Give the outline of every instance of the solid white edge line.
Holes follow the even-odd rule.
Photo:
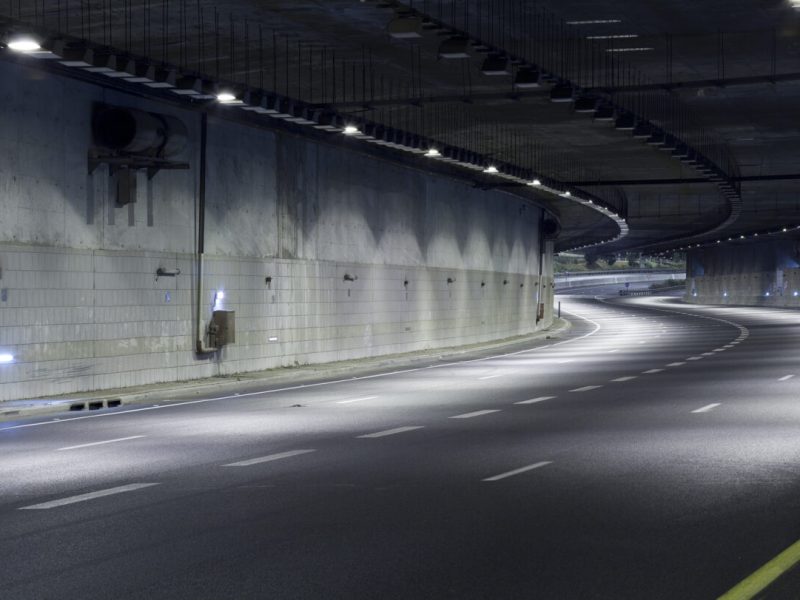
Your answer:
[[[721,403],[713,403],[708,405],[707,405],[692,411],[690,412],[695,413],[703,413],[708,412],[721,405]]]
[[[145,435],[135,435],[137,436],[132,436],[108,440],[89,443],[65,447],[59,448],[58,447],[57,451],[66,451],[97,446],[131,440],[136,439],[140,439],[146,437]]]
[[[44,510],[77,503],[91,500],[99,498],[124,493],[159,485],[158,483],[135,483],[68,497],[60,499],[18,508],[21,510]]]
[[[494,374],[496,375],[490,375],[477,378],[480,380],[486,380],[500,377],[503,375],[501,374]]]
[[[488,409],[482,410],[461,414],[449,417],[451,419],[466,419],[495,413],[501,411],[498,409]]]
[[[516,469],[493,476],[482,479],[485,482],[492,482],[497,481],[523,473],[532,470],[552,464],[552,461],[543,461],[537,463]]]
[[[584,335],[552,344],[530,348],[514,352],[461,361],[457,361],[370,375],[308,384],[303,384],[253,392],[241,393],[235,393],[225,396],[178,402],[126,410],[121,410],[110,413],[63,418],[56,421],[48,421],[24,424],[0,428],[0,432],[11,430],[33,427],[68,423],[74,421],[95,418],[107,418],[139,412],[199,404],[229,399],[264,395],[296,390],[384,377],[452,366],[456,365],[487,361],[495,359],[532,353],[548,348],[582,340],[595,334],[601,330],[601,326],[595,321],[574,312],[563,310],[564,314],[571,314],[594,325],[595,329]]]
[[[245,467],[278,460],[291,457],[315,452],[315,449],[301,449],[297,450],[293,450],[245,460],[222,465],[224,467]]]
[[[420,429],[425,426],[403,426],[395,428],[356,436],[358,438],[368,439],[371,438],[379,438],[406,432]]]
[[[794,377],[796,375],[792,374],[789,374],[778,379],[778,381],[785,381],[790,379]]]

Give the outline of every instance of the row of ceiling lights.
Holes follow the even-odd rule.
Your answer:
[[[652,254],[654,256],[666,256],[672,252],[677,251],[684,251],[693,249],[713,247],[726,242],[738,242],[744,240],[757,238],[761,236],[777,235],[787,233],[792,230],[800,230],[800,225],[788,225],[776,230],[769,230],[742,234],[730,236],[725,239],[718,239],[714,241],[702,243],[691,244],[678,247],[670,251],[664,251]],[[800,4],[800,0],[798,0],[798,4]]]
[[[235,106],[244,110],[329,132],[339,132],[349,137],[378,145],[406,151],[457,165],[535,188],[540,191],[571,200],[593,210],[614,221],[620,230],[617,236],[599,243],[615,241],[627,235],[629,231],[628,224],[622,216],[597,200],[579,197],[569,190],[559,189],[540,178],[527,176],[523,169],[507,165],[488,164],[481,155],[450,147],[438,149],[431,140],[368,122],[346,121],[343,117],[317,109],[310,109],[288,99],[258,91],[247,90],[240,99],[233,87],[221,89],[217,84],[196,76],[179,76],[177,69],[157,67],[147,62],[121,58],[113,53],[96,53],[82,44],[72,45],[58,40],[45,49],[35,37],[28,35],[12,35],[5,44],[9,49],[35,58],[57,60],[60,64],[131,83],[136,83],[155,89],[167,90],[190,100],[215,100],[225,106]]]

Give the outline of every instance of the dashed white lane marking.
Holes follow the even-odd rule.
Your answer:
[[[516,469],[483,479],[482,481],[488,482],[492,482],[500,480],[520,474],[552,464],[552,461],[544,461]]]
[[[301,449],[299,450],[295,450],[278,453],[246,460],[222,465],[224,467],[245,467],[263,463],[270,462],[282,459],[309,453],[316,451],[312,449]]]
[[[674,367],[681,366],[687,364],[684,362],[675,362],[665,365],[668,367]]]
[[[524,405],[537,403],[556,398],[556,396],[543,396],[530,399],[517,402],[514,404]]]
[[[369,396],[365,397],[353,398],[344,400],[336,401],[337,404],[346,404],[353,403],[370,400],[378,398],[380,396]]]
[[[642,344],[646,343],[646,341],[645,340],[641,340],[637,343]]]
[[[619,349],[612,349],[614,350],[609,350],[608,353],[615,353],[619,351]]]
[[[398,434],[423,428],[425,426],[404,426],[386,430],[380,431],[372,433],[355,436],[358,438],[378,438]]]
[[[481,410],[462,414],[449,417],[449,418],[454,419],[465,419],[472,418],[489,414],[499,412],[501,411],[497,409],[488,409],[486,410]]]
[[[692,411],[690,412],[695,413],[703,413],[708,412],[721,405],[721,403],[713,403],[711,404],[710,404]]]
[[[557,364],[565,364],[569,363],[574,362],[575,359],[567,359],[563,360],[557,361]]]
[[[722,348],[715,348],[717,349],[713,349],[712,352],[722,352],[726,349]]]
[[[701,356],[711,356],[715,354],[712,352],[705,352],[701,354],[703,355]]]
[[[490,375],[477,378],[480,380],[486,380],[500,377],[503,375],[499,374],[494,374],[496,375]]]
[[[57,451],[66,451],[90,447],[114,443],[147,437],[143,435],[135,435],[137,436],[132,436],[96,442],[64,447],[57,449]]]
[[[651,369],[641,372],[644,374],[651,374],[658,373],[664,371],[664,369],[658,368],[653,368],[655,369]]]
[[[592,390],[597,389],[603,387],[602,385],[588,385],[590,386],[585,386],[569,390],[571,392],[583,392]]]
[[[47,502],[22,507],[18,510],[44,510],[91,500],[98,498],[134,491],[158,485],[158,483],[134,483],[125,485],[73,496]]]
[[[691,356],[693,357],[689,357],[685,360],[690,361],[696,361],[701,360],[705,357],[701,356]]]
[[[610,380],[613,382],[623,382],[635,379],[638,377],[636,376],[625,376]]]
[[[789,374],[778,379],[778,381],[785,381],[790,379],[794,377],[796,375],[792,374]]]
[[[735,346],[731,344],[726,344],[728,345],[724,345],[723,348],[728,349],[732,348]]]

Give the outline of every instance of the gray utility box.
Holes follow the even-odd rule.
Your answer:
[[[214,310],[208,330],[211,346],[218,348],[228,344],[235,343],[235,311],[231,310]]]

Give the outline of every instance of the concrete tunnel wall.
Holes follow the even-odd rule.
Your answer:
[[[291,135],[262,130],[209,117],[205,273],[201,315],[205,330],[219,290],[226,294],[221,307],[236,311],[236,341],[216,356],[196,356],[194,349],[200,114],[70,79],[55,77],[21,65],[0,63],[0,104],[0,352],[13,354],[14,362],[0,365],[0,400],[145,384],[484,342],[533,332],[552,323],[552,245],[548,243],[540,282],[538,233],[543,211],[510,194],[478,190],[465,183],[403,167],[340,144],[323,144]],[[135,203],[117,208],[105,164],[89,175],[86,156],[91,144],[91,106],[98,101],[176,115],[189,126],[189,143],[183,157],[191,169],[162,171],[150,180],[140,172]],[[181,270],[176,277],[155,277],[158,267]],[[543,320],[536,320],[539,289],[546,308]],[[359,279],[345,282],[345,272]]]
[[[800,240],[790,239],[781,239],[752,243],[729,244],[692,250],[687,254],[687,274],[686,299],[692,303],[800,307]]]

